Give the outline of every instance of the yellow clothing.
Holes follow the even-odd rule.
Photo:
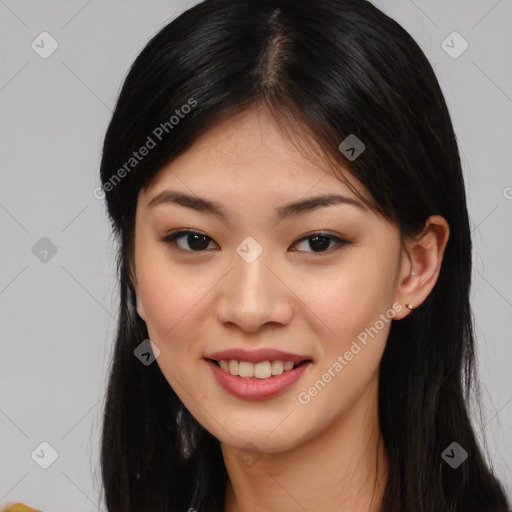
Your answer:
[[[22,503],[17,502],[15,503],[8,503],[6,508],[0,508],[0,512],[42,512],[42,511],[30,507]]]

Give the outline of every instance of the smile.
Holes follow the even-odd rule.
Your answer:
[[[255,363],[235,360],[224,360],[218,361],[211,359],[204,359],[213,372],[215,378],[224,390],[239,398],[251,400],[257,400],[274,397],[287,389],[299,379],[312,364],[312,360],[308,359],[298,363],[278,360]]]

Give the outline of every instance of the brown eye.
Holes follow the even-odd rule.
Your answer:
[[[161,240],[165,243],[170,244],[188,252],[203,252],[207,250],[213,239],[201,232],[190,230],[180,230],[165,237]],[[319,254],[330,252],[344,245],[353,243],[334,235],[322,232],[318,232],[303,237],[297,241],[294,245],[298,244],[302,242],[307,242],[307,249],[302,249],[298,251],[295,249],[291,250],[295,252],[310,252]]]
[[[182,250],[190,252],[201,252],[206,250],[209,244],[212,239],[203,233],[190,230],[182,230],[171,234],[163,238],[163,242],[174,245],[176,245]],[[180,243],[180,242],[183,238],[184,243]]]
[[[322,253],[326,252],[330,252],[335,249],[348,244],[353,243],[346,240],[336,236],[325,233],[314,233],[301,238],[297,243],[303,242],[307,242],[307,247],[313,250],[310,251],[306,250],[304,252]],[[334,242],[333,246],[331,246],[331,242]]]

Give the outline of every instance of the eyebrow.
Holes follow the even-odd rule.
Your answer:
[[[147,208],[153,208],[160,205],[172,204],[178,205],[198,211],[212,214],[220,217],[224,219],[226,218],[225,208],[220,204],[214,201],[171,190],[165,190],[158,194],[148,203]],[[367,210],[366,206],[358,200],[348,197],[336,194],[329,194],[304,199],[299,201],[286,204],[276,209],[277,217],[280,220],[293,215],[303,214],[317,209],[323,207],[334,205],[347,205],[354,206],[363,210]]]

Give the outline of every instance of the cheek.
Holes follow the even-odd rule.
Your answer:
[[[369,247],[365,250],[359,250],[356,257],[347,258],[336,270],[332,268],[328,271],[329,279],[316,280],[316,287],[308,294],[308,305],[322,321],[318,332],[322,332],[322,344],[323,356],[314,380],[306,384],[311,387],[303,389],[320,410],[328,416],[336,414],[332,407],[333,400],[337,401],[342,411],[348,409],[361,395],[375,376],[385,347],[394,312],[392,308],[394,275],[397,262],[395,247],[391,243],[389,247]]]
[[[180,330],[182,324],[193,307],[204,293],[204,283],[197,279],[197,273],[181,273],[171,265],[170,259],[166,257],[165,250],[155,244],[147,243],[136,253],[136,260],[138,291],[138,295],[143,305],[146,322],[150,336],[155,341],[165,342],[167,338],[176,338],[175,333]]]
[[[313,288],[304,281],[304,288],[307,299],[308,306],[318,315],[329,328],[329,336],[341,341],[356,336],[362,330],[375,322],[384,313],[390,308],[393,294],[393,282],[394,272],[392,261],[384,255],[380,258],[371,257],[359,252],[357,257],[336,269],[330,269],[325,279],[317,279]]]
[[[204,294],[201,284],[192,282],[188,279],[181,279],[180,276],[160,274],[156,272],[139,281],[141,299],[144,305],[146,323],[155,340],[159,340],[165,343],[169,339],[179,339],[186,338],[190,328],[187,322],[193,311],[194,306]]]
[[[320,332],[328,334],[321,336],[322,356],[317,369],[311,377],[305,380],[299,391],[301,395],[297,397],[301,407],[317,418],[317,425],[331,422],[349,410],[376,385],[376,376],[386,343],[394,312],[390,306],[392,286],[392,280],[384,262],[378,264],[373,259],[371,263],[362,257],[358,262],[337,273],[335,278],[325,282],[317,287],[317,291],[308,304],[322,322],[318,322]],[[327,332],[325,325],[330,328]]]

